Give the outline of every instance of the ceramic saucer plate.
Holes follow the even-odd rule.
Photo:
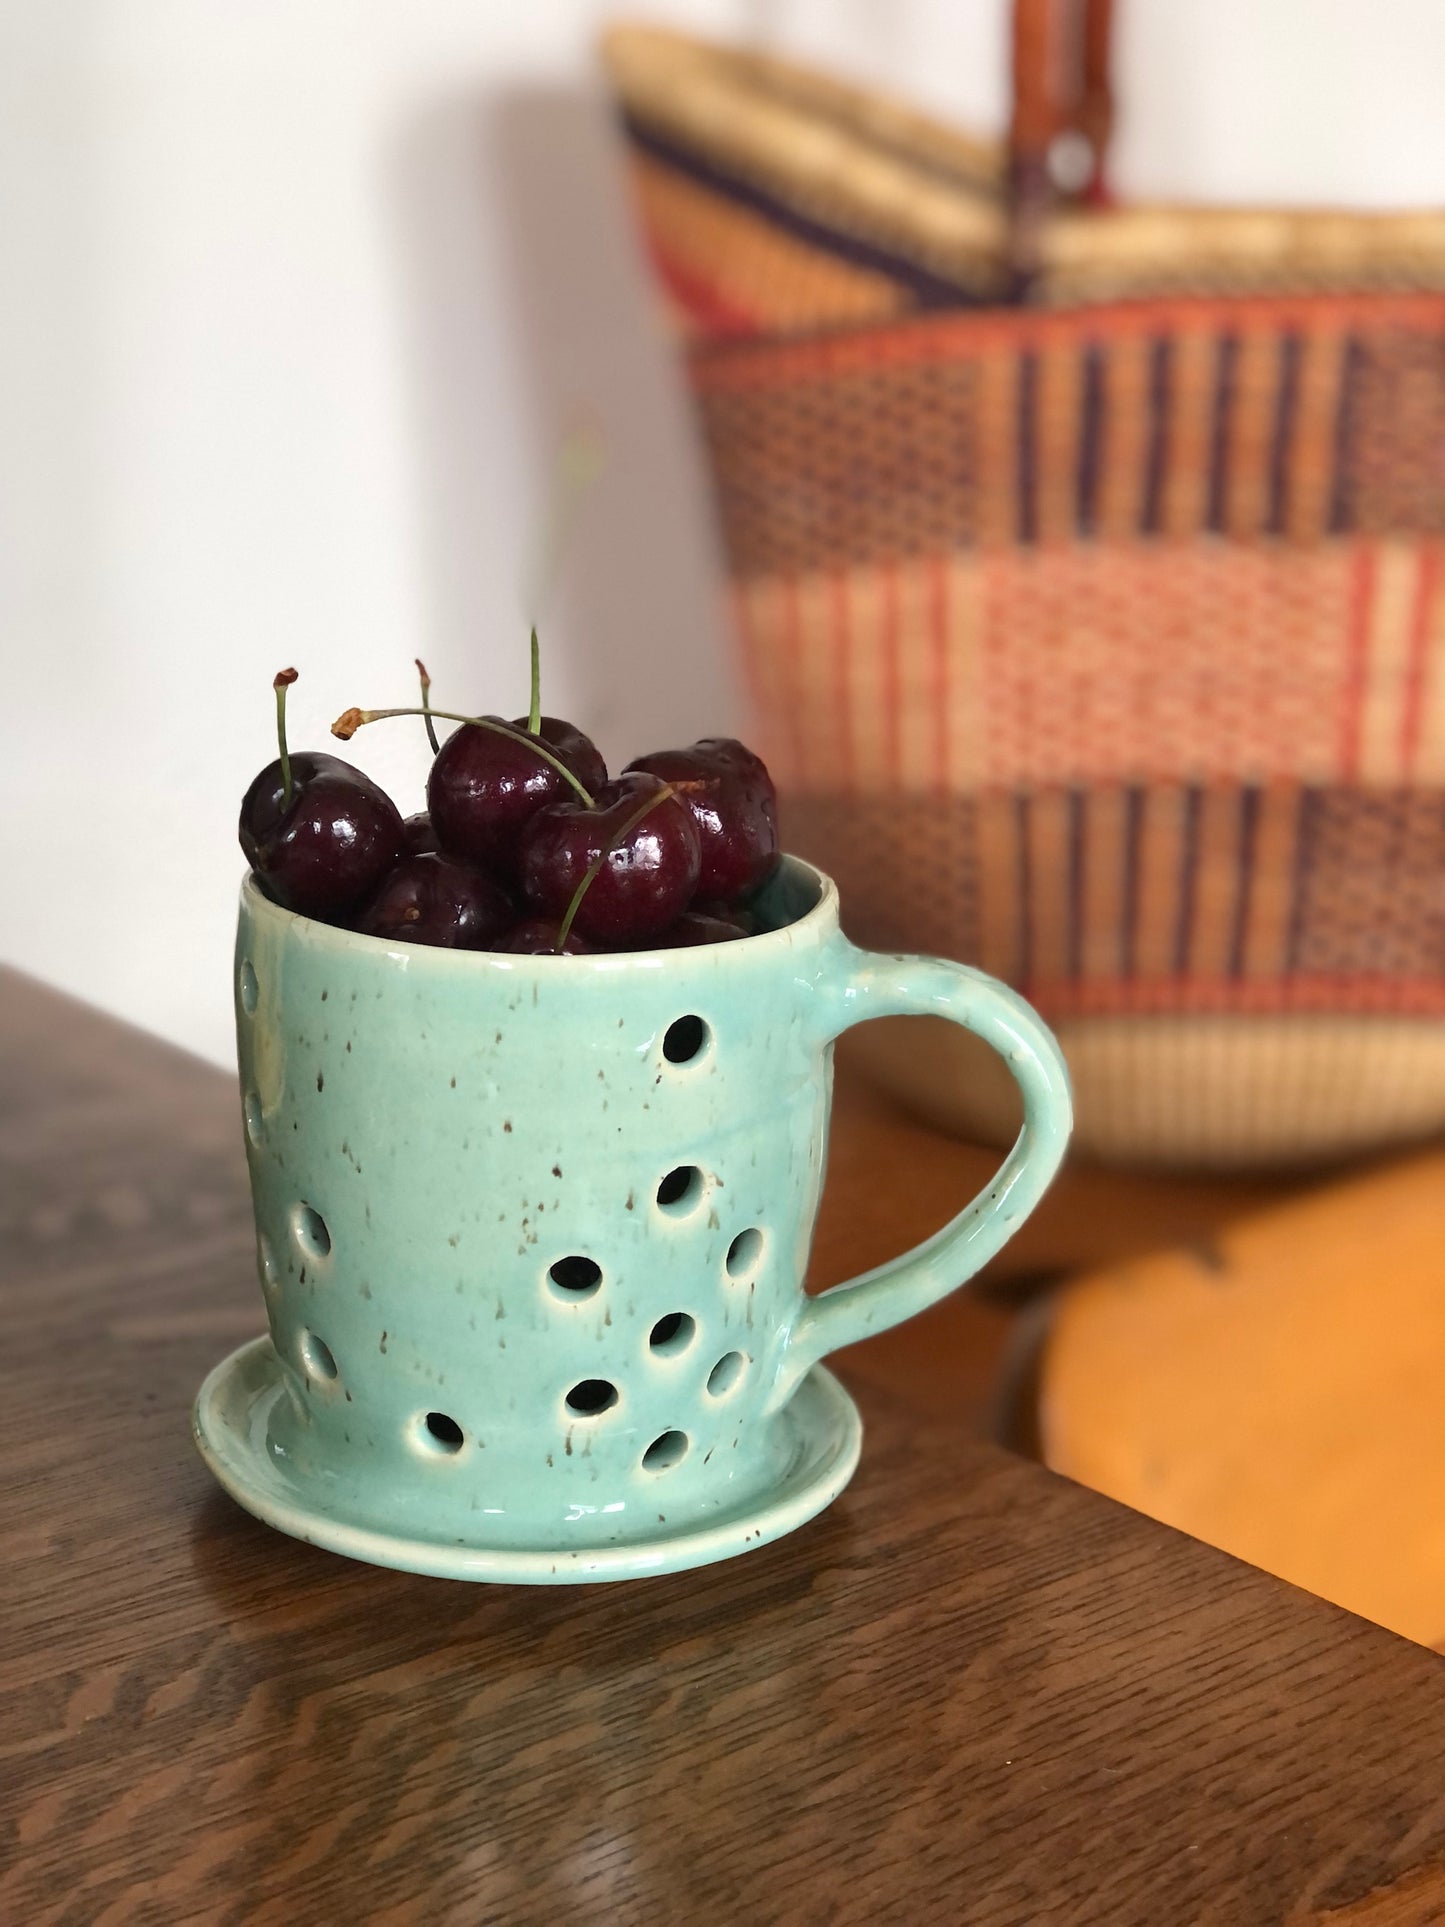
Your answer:
[[[375,1516],[364,1487],[345,1492],[330,1478],[323,1488],[267,1449],[268,1422],[284,1386],[270,1338],[258,1338],[230,1355],[206,1379],[196,1401],[192,1420],[199,1451],[221,1486],[250,1513],[282,1532],[322,1548],[373,1564],[453,1579],[529,1584],[586,1583],[684,1571],[754,1549],[785,1535],[818,1514],[845,1488],[858,1462],[862,1424],[851,1397],[827,1369],[814,1367],[772,1424],[785,1429],[784,1472],[770,1490],[689,1528],[616,1543],[538,1550],[488,1540],[484,1531],[464,1541],[397,1533]]]

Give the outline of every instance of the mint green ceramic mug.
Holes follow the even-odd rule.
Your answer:
[[[815,1515],[848,1483],[862,1436],[854,1405],[820,1360],[927,1307],[974,1274],[1033,1208],[1058,1168],[1071,1122],[1066,1069],[1048,1029],[1017,995],[975,971],[942,961],[864,953],[842,937],[833,883],[789,858],[767,890],[768,934],[719,946],[578,958],[457,952],[388,943],[293,916],[244,884],[236,956],[236,1001],[244,1119],[269,1332],[213,1371],[196,1400],[195,1436],[216,1477],[245,1507],[284,1531],[351,1556],[441,1576],[545,1583],[612,1578],[687,1568],[765,1543]],[[940,1014],[976,1032],[1002,1054],[1023,1093],[1025,1127],[994,1182],[934,1238],[886,1266],[810,1300],[802,1282],[824,1174],[834,1038],[872,1016]]]

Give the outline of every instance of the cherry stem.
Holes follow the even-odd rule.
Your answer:
[[[657,806],[675,796],[676,792],[671,783],[665,785],[626,818],[589,866],[578,885],[560,925],[553,948],[558,954],[563,951],[576,915],[584,897],[601,872],[609,857],[627,835]]]
[[[415,664],[419,673],[423,711],[427,736],[434,755],[439,753],[439,743],[432,718],[429,694],[432,681],[421,658],[415,658]]]
[[[348,709],[331,725],[331,733],[343,741],[350,740],[358,728],[377,721],[399,717],[430,715],[437,719],[472,725],[525,744],[528,749],[562,776],[589,809],[596,807],[593,797],[568,767],[538,740],[512,725],[493,718],[411,707],[372,710]]]
[[[285,722],[286,694],[288,687],[298,679],[298,673],[294,667],[277,673],[273,681],[276,703],[278,746],[283,786],[283,810],[290,807],[294,794],[294,785]]]
[[[531,627],[530,646],[530,705],[527,727],[528,733],[534,736],[539,734],[541,714],[540,705],[540,656],[537,630],[535,624]]]

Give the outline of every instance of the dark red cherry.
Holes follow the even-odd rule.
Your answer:
[[[747,897],[767,879],[779,860],[775,787],[764,763],[741,743],[731,738],[702,739],[688,748],[658,752],[635,759],[627,770],[648,772],[674,784],[696,820],[701,840],[700,896],[729,906]]]
[[[699,896],[690,907],[690,912],[709,918],[719,918],[726,922],[736,924],[743,935],[756,935],[764,928],[762,920],[754,909],[738,905],[728,905]]]
[[[559,948],[557,941],[561,926],[561,918],[532,917],[519,922],[488,946],[491,950],[519,954],[557,954],[559,950],[563,954],[592,954],[593,947],[580,937],[574,927]]]
[[[504,889],[486,873],[435,852],[405,856],[389,873],[356,922],[358,930],[372,936],[440,947],[471,949],[485,948],[515,921],[516,912]]]
[[[537,734],[540,740],[565,763],[586,789],[593,792],[608,780],[607,766],[599,750],[586,734],[566,720],[543,715],[539,719]],[[512,726],[519,731],[527,731],[527,717],[512,718]]]
[[[692,947],[739,940],[751,934],[743,924],[730,917],[705,914],[695,910],[684,913],[655,943],[662,948]]]
[[[595,793],[593,810],[573,801],[556,802],[537,812],[524,830],[519,850],[521,886],[528,903],[545,915],[564,916],[594,861],[600,866],[577,907],[574,926],[589,940],[603,947],[636,943],[662,933],[686,908],[695,892],[700,864],[699,837],[692,813],[657,777],[640,771],[601,785]]]
[[[360,770],[326,753],[300,752],[290,757],[292,796],[287,806],[280,759],[268,764],[251,783],[240,809],[239,838],[243,852],[269,895],[288,909],[323,920],[342,918],[371,893],[401,853],[406,838],[400,814],[388,796]]]
[[[439,847],[465,860],[482,863],[502,874],[512,874],[518,837],[529,818],[544,805],[577,795],[563,775],[529,746],[524,720],[511,735],[465,723],[445,741],[433,762],[427,788],[429,810]],[[543,717],[537,737],[590,793],[606,781],[606,764],[588,738],[563,720]]]
[[[405,818],[404,825],[407,853],[413,855],[436,853],[438,848],[434,828],[428,813],[422,810]]]

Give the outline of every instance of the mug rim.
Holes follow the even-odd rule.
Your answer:
[[[240,890],[242,913],[280,925],[306,926],[306,940],[365,956],[392,956],[412,967],[430,967],[466,970],[473,967],[513,971],[535,965],[544,971],[569,970],[574,976],[603,974],[634,966],[654,971],[672,964],[680,968],[707,953],[744,951],[751,957],[792,948],[801,936],[819,940],[838,924],[838,889],[832,877],[802,858],[784,852],[774,878],[785,872],[816,890],[816,900],[793,921],[722,944],[706,946],[663,947],[584,954],[513,953],[408,943],[405,939],[376,937],[294,912],[262,892],[255,871],[246,870]]]

